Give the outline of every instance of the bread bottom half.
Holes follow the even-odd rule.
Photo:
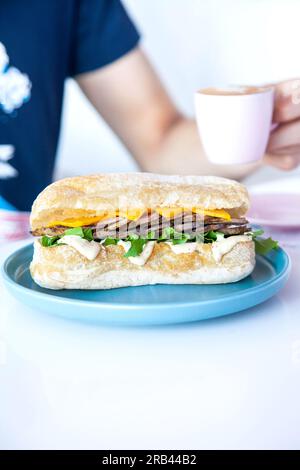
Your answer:
[[[201,244],[198,251],[187,254],[175,254],[166,243],[157,243],[154,247],[152,254],[144,266],[138,266],[133,264],[125,257],[123,247],[112,245],[102,249],[94,261],[89,261],[70,246],[64,245],[49,247],[43,247],[37,239],[34,244],[34,254],[30,269],[33,280],[42,287],[53,289],[108,289],[121,287],[160,284],[212,284],[236,282],[249,275],[253,271],[255,264],[255,253],[253,241],[240,242],[235,245],[230,252],[224,255],[220,262],[215,262],[210,244]]]

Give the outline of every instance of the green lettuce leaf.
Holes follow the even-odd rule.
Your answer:
[[[131,244],[131,246],[129,250],[123,255],[126,257],[132,257],[139,256],[142,252],[144,248],[144,246],[147,242],[147,240],[143,238],[139,238],[137,239],[133,239],[129,240]]]
[[[46,236],[42,236],[40,240],[42,246],[45,247],[49,247],[56,246],[58,241],[60,237],[58,236],[50,237]]]
[[[212,242],[221,240],[225,237],[223,233],[222,232],[214,231],[213,232],[212,230],[207,232],[199,234],[196,235],[196,241],[200,243],[212,243]]]
[[[89,241],[92,241],[94,239],[92,229],[90,228],[84,228],[83,231],[84,236],[83,238]]]
[[[63,238],[64,236],[73,235],[78,236],[89,241],[93,241],[93,235],[92,230],[93,229],[89,228],[75,227],[77,228],[72,228],[65,230],[63,234],[61,235],[51,237],[47,236],[46,235],[41,237],[41,242],[42,246],[47,247],[56,246],[59,239]]]
[[[140,236],[138,234],[134,233],[129,233],[129,234],[126,239],[128,241],[136,240],[140,239]]]
[[[158,242],[169,241],[175,245],[185,243],[191,241],[195,241],[203,243],[210,243],[224,239],[224,233],[217,231],[209,231],[202,234],[198,234],[194,237],[192,237],[188,234],[178,232],[172,227],[168,227],[163,230],[161,235],[157,240]],[[61,238],[66,235],[76,235],[89,241],[93,241],[93,233],[91,228],[76,227],[68,229],[61,235],[51,237],[47,236],[42,236],[40,240],[42,246],[47,247],[56,246]],[[265,232],[261,229],[247,233],[252,238],[255,243],[255,249],[257,254],[264,255],[273,250],[278,249],[278,241],[274,240],[271,237],[267,238],[260,237]],[[129,250],[123,255],[126,257],[132,257],[139,256],[142,252],[147,241],[155,239],[155,231],[151,231],[144,237],[140,237],[136,233],[129,234],[126,240],[130,242],[131,245]],[[104,246],[115,245],[120,240],[108,237],[103,243]]]
[[[270,237],[266,238],[261,237],[264,233],[265,232],[261,229],[251,232],[249,232],[249,235],[253,237],[252,238],[255,244],[255,251],[257,254],[264,255],[268,254],[269,252],[273,250],[277,250],[279,247],[279,241],[275,240]]]
[[[184,233],[178,232],[172,227],[166,227],[162,232],[161,236],[158,239],[158,241],[172,241],[173,245],[185,243],[191,239],[190,235]]]
[[[152,231],[148,232],[148,233],[146,237],[148,240],[155,240],[155,231]]]
[[[119,240],[109,237],[105,239],[103,243],[104,246],[115,245],[119,242],[117,241]]]
[[[254,240],[255,246],[255,250],[257,254],[264,255],[268,254],[269,252],[273,250],[277,250],[279,248],[278,241],[274,240],[270,237],[268,238],[255,238]]]
[[[76,228],[71,228],[66,230],[62,236],[66,236],[71,235],[80,236],[80,237],[89,241],[91,241],[93,240],[93,236],[92,229],[90,228],[74,227]]]
[[[65,236],[73,235],[80,236],[82,239],[84,236],[84,235],[82,227],[74,227],[76,228],[72,228],[65,230],[63,236],[67,235]]]
[[[264,230],[260,229],[255,231],[250,232],[250,235],[254,238],[255,238],[264,234]]]

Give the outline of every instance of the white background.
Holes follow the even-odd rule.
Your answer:
[[[201,86],[232,83],[245,84],[254,84],[267,83],[290,78],[300,77],[300,30],[299,26],[300,4],[299,0],[126,0],[125,2],[143,37],[143,46],[147,51],[169,91],[181,110],[190,115],[194,115],[193,104],[193,92]],[[84,98],[74,82],[67,83],[62,135],[58,163],[57,176],[61,176],[102,171],[129,171],[136,168],[130,157]],[[255,176],[254,180],[283,176],[281,172],[273,170]]]
[[[266,449],[300,449],[299,432],[300,410],[299,400],[300,380],[300,308],[299,289],[300,265],[299,234],[288,237],[282,233],[277,236],[292,256],[293,268],[290,279],[279,295],[260,305],[237,314],[213,320],[184,325],[146,328],[106,327],[66,321],[26,307],[10,296],[0,283],[0,449]],[[0,263],[19,243],[7,247],[0,245]]]
[[[212,321],[182,326],[159,328],[103,328],[62,321],[25,307],[10,296],[0,284],[0,448],[10,449],[65,448],[127,449],[138,448],[213,448],[299,448],[300,333],[299,298],[300,256],[295,233],[282,232],[280,240],[284,243],[293,243],[288,247],[293,261],[293,271],[289,282],[279,295],[267,302],[243,313]],[[200,86],[220,82],[262,82],[300,75],[299,35],[300,2],[268,0],[231,1],[226,0],[127,0],[145,36],[145,44],[165,82],[181,108],[192,114],[193,91]],[[58,174],[70,174],[104,170],[125,170],[133,168],[129,158],[81,96],[73,83],[68,83]],[[298,179],[291,188],[291,181],[273,184],[269,191],[300,188]],[[1,244],[0,249],[0,262],[17,246]]]

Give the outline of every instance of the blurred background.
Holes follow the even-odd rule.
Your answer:
[[[299,22],[300,14],[300,0],[127,0],[123,0],[142,34],[142,46],[148,53],[167,88],[181,110],[188,115],[194,116],[193,95],[198,88],[209,85],[236,84],[255,84],[268,83],[296,77],[300,77],[300,58],[299,54],[300,34]],[[103,171],[132,171],[137,168],[125,149],[89,104],[72,79],[66,83],[66,92],[63,117],[63,123],[55,175],[57,177]],[[267,168],[248,178],[248,183],[259,182],[272,178],[290,177],[300,173],[300,168],[291,173],[283,173],[278,170]]]

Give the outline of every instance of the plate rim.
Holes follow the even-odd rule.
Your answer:
[[[5,283],[11,288],[20,292],[27,291],[29,295],[37,299],[46,297],[48,302],[58,302],[70,305],[78,304],[82,307],[87,306],[94,309],[100,306],[114,310],[136,310],[141,309],[152,310],[162,308],[171,308],[175,306],[179,308],[192,308],[199,305],[199,300],[179,302],[178,301],[162,303],[157,302],[148,304],[135,303],[133,304],[123,303],[115,304],[115,303],[90,300],[75,299],[62,297],[55,295],[51,295],[46,292],[40,292],[19,284],[10,277],[7,271],[9,265],[14,257],[23,252],[33,247],[33,242],[20,248],[9,255],[2,264],[1,269],[1,273]],[[241,299],[250,295],[252,291],[259,292],[266,289],[270,284],[274,286],[284,279],[288,278],[291,271],[292,262],[290,256],[283,248],[279,247],[278,252],[282,254],[284,258],[284,266],[282,270],[273,277],[260,285],[251,287],[242,292],[237,292],[233,295],[235,299]],[[221,299],[201,300],[201,305],[214,305],[219,303]],[[271,263],[267,256],[257,255],[256,256]],[[224,297],[224,301],[232,296],[229,295]],[[144,287],[142,286],[131,286],[134,287]]]
[[[248,217],[248,221],[253,225],[257,225],[271,227],[290,229],[292,230],[296,229],[300,227],[300,222],[290,223],[285,223],[278,221],[278,222],[265,219],[258,218],[252,217]]]

